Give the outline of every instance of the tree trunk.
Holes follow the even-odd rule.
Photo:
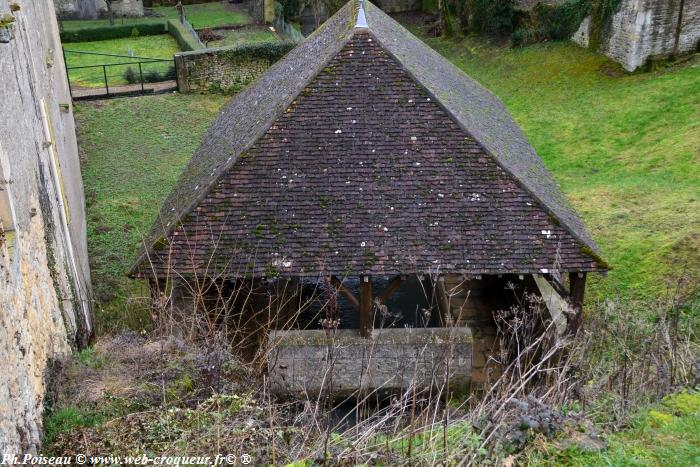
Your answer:
[[[672,58],[678,57],[680,46],[680,36],[682,31],[683,21],[683,12],[684,8],[685,0],[680,0],[678,16],[678,20],[676,25],[674,46],[672,54]]]
[[[108,15],[110,26],[113,26],[114,24],[114,16],[112,8],[112,2],[111,0],[107,0],[106,3],[107,8],[108,12]]]

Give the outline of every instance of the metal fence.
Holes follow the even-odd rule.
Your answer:
[[[143,94],[168,91],[176,88],[175,64],[173,59],[163,59],[72,50],[63,49],[69,86],[72,98],[77,100],[82,99],[110,97],[122,95]],[[113,63],[102,63],[79,65],[70,65],[74,56],[81,56],[81,62],[99,61],[104,57],[109,57]]]

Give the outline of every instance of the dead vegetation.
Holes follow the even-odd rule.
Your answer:
[[[581,449],[604,449],[603,430],[622,428],[636,409],[678,389],[698,384],[698,346],[693,326],[698,317],[698,301],[671,293],[665,300],[652,304],[609,300],[591,305],[582,329],[560,335],[541,300],[524,294],[513,308],[495,313],[500,351],[494,355],[490,384],[466,398],[451,395],[448,383],[424,390],[414,384],[401,394],[356,393],[353,398],[337,399],[333,393],[334,353],[340,350],[333,340],[338,327],[337,290],[330,281],[319,281],[313,296],[305,298],[294,314],[288,314],[289,294],[276,283],[257,288],[246,285],[230,288],[189,284],[196,303],[208,313],[176,315],[172,307],[173,288],[166,284],[154,297],[155,331],[150,335],[127,334],[102,337],[97,344],[60,369],[59,386],[47,416],[47,451],[58,454],[86,453],[119,454],[150,452],[172,455],[249,454],[258,463],[282,464],[302,460],[320,464],[469,465],[515,461],[520,452],[546,440]],[[324,394],[282,399],[272,395],[263,363],[272,350],[265,340],[267,330],[276,326],[288,329],[311,304],[317,305],[315,319],[326,332],[327,342],[327,376]],[[232,313],[232,309],[251,310],[252,304],[267,303],[258,314]],[[241,355],[240,346],[258,351]],[[378,304],[375,313],[387,312]],[[657,310],[650,320],[648,309]]]

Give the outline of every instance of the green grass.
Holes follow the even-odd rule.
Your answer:
[[[696,63],[649,74],[609,76],[600,69],[610,64],[606,59],[569,43],[548,43],[517,49],[497,46],[471,38],[460,42],[429,38],[429,43],[502,98],[580,213],[614,269],[606,279],[592,278],[589,297],[600,297],[612,291],[658,295],[665,290],[667,279],[684,267],[697,277],[700,266],[700,178],[697,173],[700,139],[700,68]],[[162,201],[225,99],[219,96],[169,95],[77,105],[81,148],[88,159],[84,171],[85,187],[95,200],[89,204],[89,243],[95,287],[105,315],[114,323],[139,303],[129,298],[129,293],[145,294],[141,284],[125,281],[123,276],[134,257],[140,234],[149,228]]]
[[[199,143],[202,134],[217,114],[226,99],[222,96],[185,95],[169,94],[162,95],[76,104],[76,116],[80,147],[84,156],[83,174],[86,191],[88,219],[88,244],[94,290],[98,301],[97,320],[101,331],[128,327],[140,329],[148,324],[142,312],[144,307],[136,297],[148,294],[139,282],[126,280],[125,275],[134,258],[143,234],[149,229],[164,199]]]
[[[224,36],[222,39],[210,42],[206,45],[209,47],[221,47],[266,42],[279,40],[277,36],[271,31],[265,28],[228,30],[217,30],[216,33]]]
[[[75,53],[70,51],[76,51],[100,53],[172,60],[173,54],[179,51],[177,43],[169,34],[146,36],[100,41],[74,43],[65,45],[67,67],[74,67],[105,64],[113,64],[135,62],[137,59]],[[80,86],[104,86],[103,67],[90,68],[69,70],[70,79],[72,84]],[[138,73],[138,65],[111,66],[106,68],[109,85],[115,85],[126,84],[123,74],[130,66]],[[150,64],[142,63],[143,74],[153,71],[164,72],[174,65],[171,61]]]
[[[45,415],[44,422],[44,437],[43,441],[46,445],[50,445],[59,434],[70,432],[79,428],[95,426],[101,423],[105,420],[105,416],[98,411],[74,406],[69,406],[60,409],[48,411]]]
[[[501,98],[583,218],[613,269],[606,280],[593,278],[594,292],[619,291],[650,296],[664,291],[673,277],[685,268],[696,285],[700,275],[700,178],[697,173],[700,162],[700,66],[697,62],[653,73],[631,75],[617,72],[607,59],[569,43],[554,42],[513,49],[473,38],[455,40],[423,38],[434,48]]]
[[[633,421],[630,428],[611,435],[607,438],[608,447],[600,452],[590,452],[575,448],[559,450],[548,446],[543,452],[531,456],[529,464],[539,465],[634,466],[700,466],[700,393],[693,391],[668,396],[660,403],[641,412]]]
[[[244,12],[240,10],[236,10],[226,2],[216,2],[191,5],[185,5],[185,13],[188,20],[195,28],[215,27],[229,25],[247,24],[252,22],[251,18]],[[125,25],[162,22],[167,19],[178,18],[178,12],[174,6],[163,6],[151,8],[158,16],[150,16],[139,18],[115,18],[115,25],[127,24]],[[93,27],[104,27],[109,25],[109,19],[99,19],[95,20],[63,20],[62,25],[65,30]]]
[[[247,24],[252,22],[251,18],[245,13],[239,10],[235,10],[226,2],[218,2],[214,3],[207,3],[192,5],[185,5],[185,16],[192,26],[197,29],[208,27],[209,28],[230,25],[234,25]],[[154,12],[169,19],[178,18],[178,12],[174,6],[153,7]]]

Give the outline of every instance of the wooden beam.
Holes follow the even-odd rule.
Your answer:
[[[373,305],[372,284],[370,276],[360,276],[360,304],[359,308],[360,320],[360,335],[363,337],[370,337],[373,329]]]
[[[159,315],[161,310],[160,309],[159,302],[162,294],[164,290],[160,288],[160,281],[149,277],[148,281],[152,300],[151,307],[152,318],[155,320]]]
[[[542,277],[548,281],[553,288],[560,296],[564,298],[569,299],[570,295],[563,284],[555,277],[551,274],[544,274]]]
[[[379,299],[382,304],[386,304],[386,302],[389,298],[401,285],[403,279],[401,275],[397,275],[391,280],[380,294]]]
[[[570,293],[569,293],[572,306],[578,313],[582,310],[584,298],[585,287],[586,277],[586,272],[580,273],[569,273],[570,289]]]
[[[443,327],[454,324],[453,323],[450,307],[450,298],[446,289],[445,282],[445,277],[440,275],[435,285],[435,290],[438,301],[438,306],[440,313],[441,322]]]
[[[331,282],[341,294],[343,294],[353,307],[358,311],[360,307],[360,303],[356,296],[348,289],[342,285],[341,281],[335,276],[331,276]]]
[[[569,322],[569,332],[573,334],[577,333],[582,321],[582,313],[584,297],[586,277],[586,272],[574,272],[569,274],[570,289],[569,296],[572,307],[576,313]]]

